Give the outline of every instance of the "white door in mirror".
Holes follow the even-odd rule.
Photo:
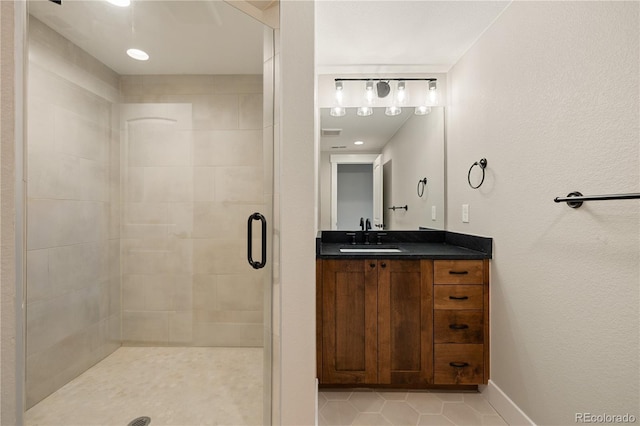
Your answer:
[[[378,155],[373,164],[373,223],[375,229],[383,229],[383,175],[382,154]]]

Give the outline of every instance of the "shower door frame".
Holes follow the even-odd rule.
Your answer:
[[[15,400],[2,403],[2,419],[13,419],[17,425],[24,425],[26,364],[26,236],[27,227],[26,214],[27,189],[26,175],[27,165],[26,154],[28,117],[27,112],[27,87],[29,63],[28,32],[28,0],[13,2],[13,16],[14,90],[14,139],[15,157],[14,184],[15,256],[13,264],[15,275],[14,287],[15,293],[14,313],[15,317],[15,335],[14,360],[9,359],[7,368],[2,370],[4,379],[6,370],[12,370],[14,377]],[[261,19],[240,8],[241,11],[251,18],[259,21],[264,25],[265,49],[270,48],[270,52],[264,51],[263,90],[265,112],[263,114],[263,147],[270,143],[270,149],[264,149],[265,183],[271,194],[265,206],[268,222],[267,235],[271,238],[268,242],[267,269],[264,291],[263,396],[263,424],[268,425],[272,424],[274,417],[279,420],[278,395],[274,406],[272,391],[273,387],[273,293],[274,277],[280,275],[273,265],[279,265],[279,245],[274,243],[274,229],[279,227],[277,220],[279,207],[274,200],[274,195],[280,191],[276,186],[274,156],[278,155],[277,150],[278,139],[276,122],[278,105],[276,91],[278,76],[276,63],[279,59],[275,52],[279,15],[279,4],[276,18]],[[6,335],[3,331],[2,336],[4,341]]]

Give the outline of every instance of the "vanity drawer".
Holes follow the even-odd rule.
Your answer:
[[[483,284],[483,260],[436,260],[434,263],[434,284]]]
[[[479,285],[436,285],[434,288],[434,309],[483,309],[483,286]]]
[[[485,383],[484,376],[484,365],[483,344],[436,344],[434,352],[434,384],[481,384]]]
[[[436,310],[434,313],[434,343],[438,344],[443,343],[483,343],[484,329],[483,314],[483,310]]]

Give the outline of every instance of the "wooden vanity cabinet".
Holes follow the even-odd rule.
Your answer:
[[[489,326],[488,260],[461,260],[441,261],[435,260],[434,268],[434,384],[447,385],[486,384],[489,377]]]
[[[428,384],[432,382],[433,372],[432,325],[432,262],[411,260],[331,260],[317,261],[322,273],[319,282],[318,302],[322,313],[318,318],[322,331],[318,336],[318,370],[321,383],[342,384]]]
[[[488,260],[447,261],[392,259],[317,259],[317,363],[318,377],[322,385],[392,385],[417,388],[433,385],[470,385],[488,383]]]

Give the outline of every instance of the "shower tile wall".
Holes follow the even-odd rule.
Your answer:
[[[123,299],[123,342],[128,345],[263,346],[263,272],[251,269],[246,262],[246,225],[249,214],[264,209],[262,75],[203,75],[199,76],[121,76],[122,112],[123,221],[122,229]]]
[[[30,407],[120,347],[120,274],[119,207],[120,193],[118,101],[119,97],[118,75],[34,18],[29,19],[29,45],[27,173],[27,235],[26,406]]]

